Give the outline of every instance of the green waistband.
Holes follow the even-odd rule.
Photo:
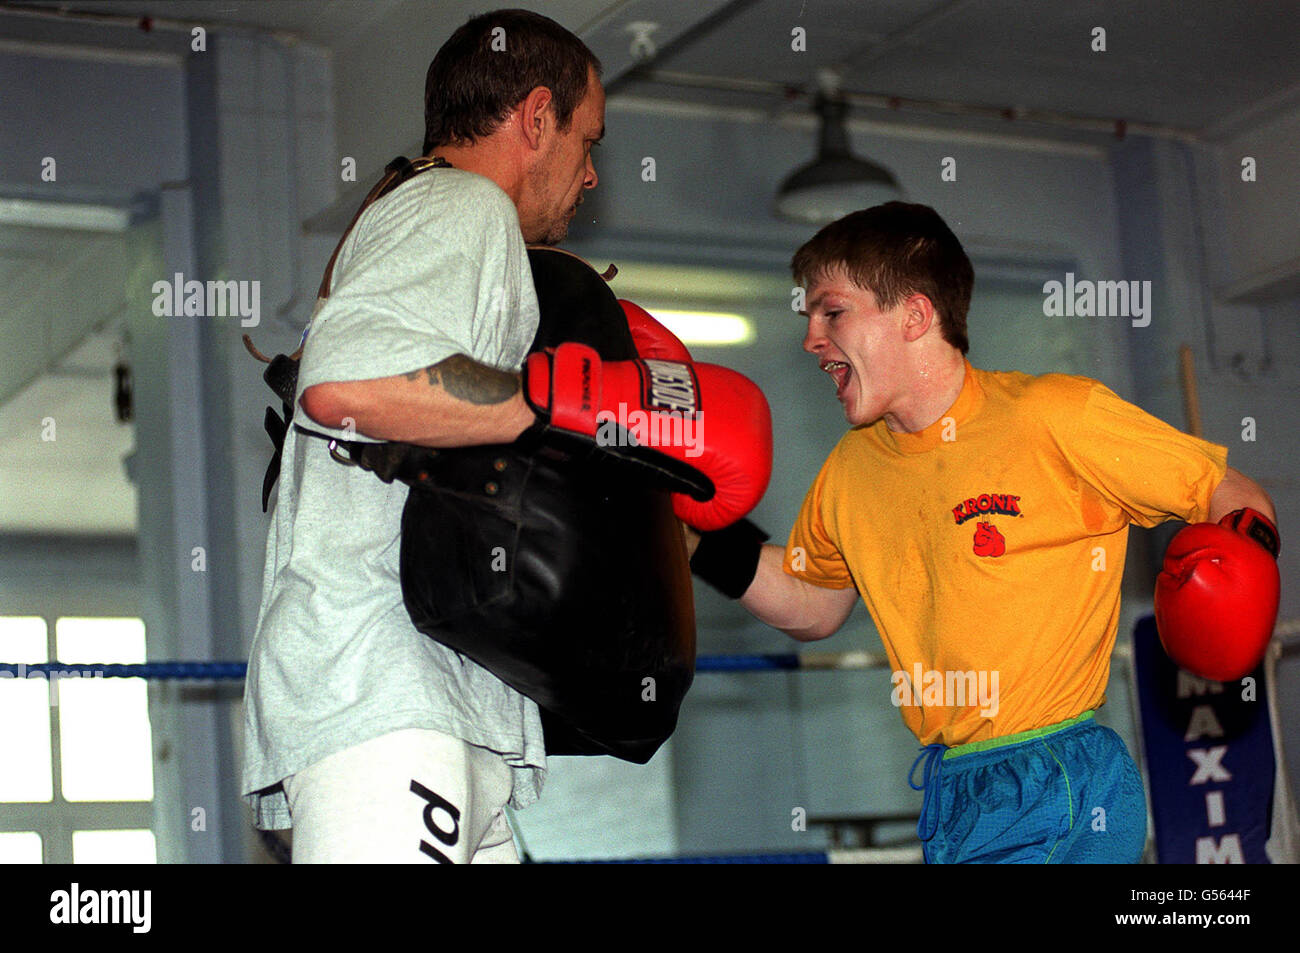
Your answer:
[[[1006,736],[999,737],[952,747],[944,751],[944,760],[964,755],[1020,743],[1055,733],[1093,718],[1094,710],[1088,710],[1073,718],[1059,723]]]

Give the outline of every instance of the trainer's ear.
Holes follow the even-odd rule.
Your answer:
[[[520,132],[531,149],[540,149],[544,135],[554,123],[554,106],[552,92],[547,86],[537,86],[520,103],[516,108],[519,118]]]
[[[903,310],[903,331],[905,340],[909,342],[915,341],[924,335],[935,322],[936,314],[934,306],[928,296],[917,292],[906,297],[902,302]]]

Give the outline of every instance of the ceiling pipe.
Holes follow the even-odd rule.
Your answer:
[[[881,110],[896,113],[905,111],[1007,122],[1018,122],[1052,126],[1105,135],[1120,139],[1131,134],[1189,142],[1202,142],[1205,138],[1192,130],[1175,126],[1114,118],[1099,117],[1015,106],[997,106],[954,101],[921,99],[901,96],[842,91],[838,93],[849,107]],[[635,77],[652,84],[757,95],[788,102],[797,98],[818,95],[806,88],[767,80],[744,79],[661,70],[646,70]]]

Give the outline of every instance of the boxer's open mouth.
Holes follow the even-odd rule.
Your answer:
[[[836,385],[837,396],[840,396],[852,373],[850,366],[846,362],[832,361],[823,361],[820,368],[831,375]]]

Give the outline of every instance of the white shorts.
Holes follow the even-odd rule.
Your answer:
[[[293,823],[293,863],[519,863],[505,810],[512,788],[512,771],[500,755],[434,730],[406,729],[387,734],[329,756],[283,781]]]

